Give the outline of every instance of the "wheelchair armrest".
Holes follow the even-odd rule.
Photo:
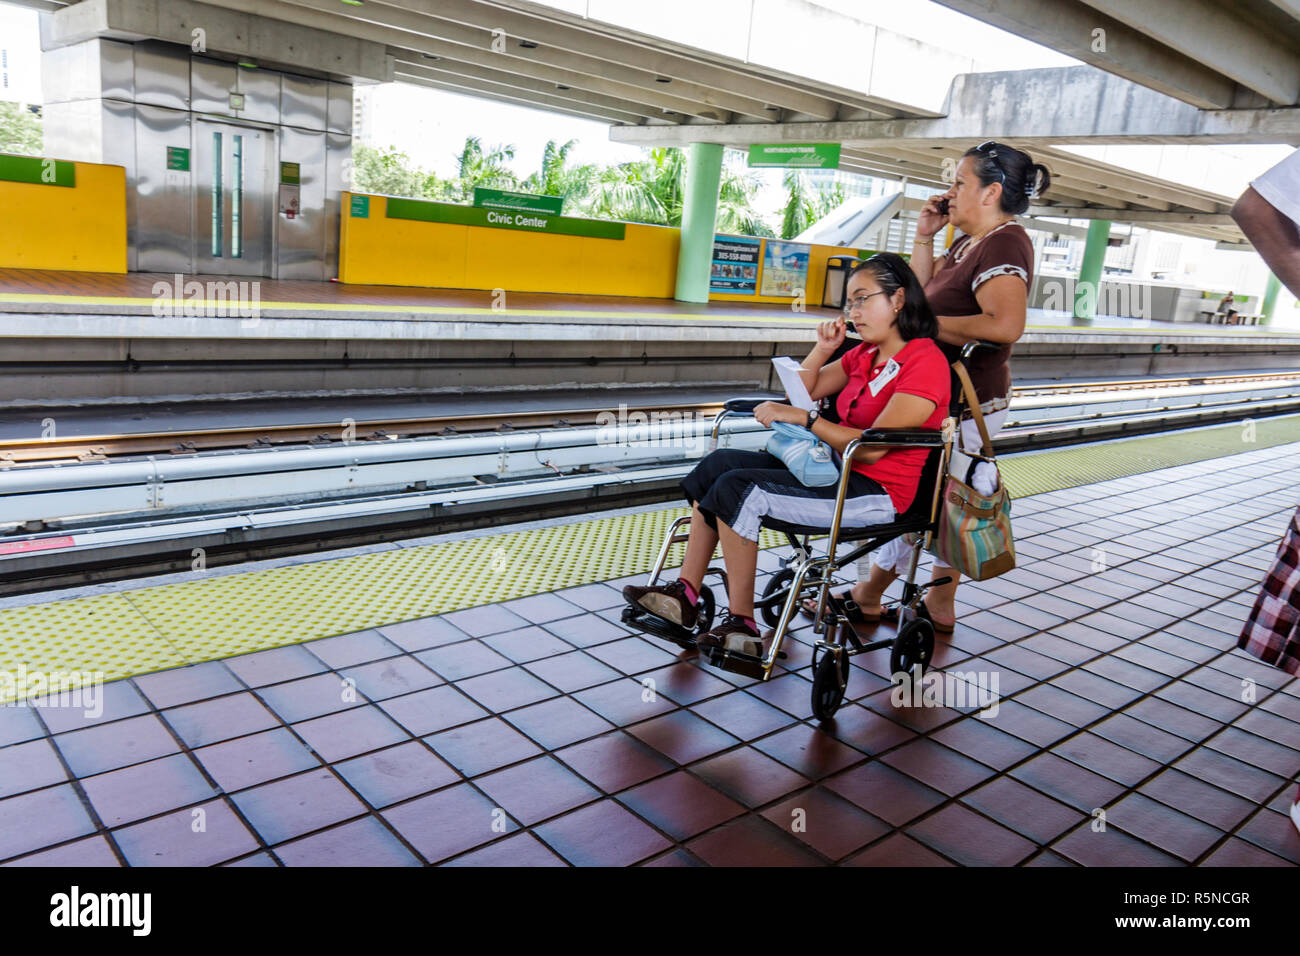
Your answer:
[[[735,413],[751,413],[761,404],[768,401],[773,401],[776,399],[766,398],[739,398],[726,401],[723,406],[725,411]]]
[[[944,444],[942,431],[933,429],[899,428],[877,428],[862,431],[860,442],[864,444],[906,446],[926,446],[937,447]]]

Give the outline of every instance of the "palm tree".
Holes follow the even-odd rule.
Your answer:
[[[480,137],[468,136],[457,159],[457,173],[459,181],[452,189],[461,201],[472,201],[475,187],[510,189],[518,187],[518,179],[505,164],[514,159],[514,146],[498,145],[485,150]]]
[[[580,207],[594,189],[598,174],[597,167],[591,164],[569,166],[569,153],[578,144],[575,139],[558,146],[556,140],[549,140],[544,149],[540,170],[529,175],[522,183],[522,188],[526,191],[544,195],[564,197],[572,210]]]

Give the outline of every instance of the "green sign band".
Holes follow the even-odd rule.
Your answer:
[[[474,207],[538,213],[549,216],[559,216],[562,212],[564,198],[534,194],[523,193],[479,187],[475,187],[473,203]]]
[[[171,170],[190,171],[190,152],[189,148],[167,146],[166,149],[167,169]]]
[[[749,147],[748,167],[813,168],[838,168],[840,157],[840,143],[806,144],[786,144],[754,144]]]
[[[414,199],[388,198],[387,203],[387,218],[449,223],[621,240],[625,237],[625,223],[613,222],[507,210],[488,209]]]
[[[74,162],[34,157],[0,154],[0,180],[37,184],[53,185],[67,187],[75,187],[75,166]]]

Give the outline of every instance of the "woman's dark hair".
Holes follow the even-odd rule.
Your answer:
[[[846,284],[855,275],[861,272],[868,272],[890,297],[900,288],[904,289],[904,304],[897,317],[897,324],[901,336],[905,341],[917,338],[934,338],[938,332],[938,323],[919,282],[906,261],[897,253],[886,252],[873,255],[854,266],[846,278]]]
[[[1002,184],[1001,207],[1004,212],[1016,215],[1023,213],[1028,209],[1030,198],[1041,196],[1050,188],[1051,176],[1046,167],[1033,162],[1028,153],[993,141],[988,141],[966,151],[964,157],[973,157],[973,169],[981,185],[985,187],[997,183]]]

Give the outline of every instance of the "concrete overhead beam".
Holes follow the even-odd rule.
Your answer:
[[[936,0],[943,6],[1066,54],[1098,68],[1201,109],[1225,109],[1232,105],[1235,90],[1233,81],[1191,58],[1157,43],[1125,23],[1071,0]],[[1182,10],[1172,11],[1166,3],[1161,15],[1167,18],[1180,18]],[[1207,41],[1213,42],[1213,36],[1207,33]]]
[[[459,37],[471,30],[475,46],[490,51],[493,30],[504,30],[509,39],[508,54],[526,62],[547,60],[549,54],[566,53],[594,63],[588,69],[593,75],[635,77],[635,81],[648,89],[662,88],[662,93],[766,120],[772,113],[765,108],[774,104],[827,119],[835,116],[836,104],[824,97],[816,97],[756,78],[750,90],[741,92],[736,78],[721,68],[586,30],[569,27],[546,18],[535,17],[467,0],[402,0],[401,4],[372,0],[360,8],[344,9],[345,15],[414,28],[417,19],[424,22],[417,28],[425,34],[464,42]],[[292,3],[319,9],[340,10],[337,0],[288,0]],[[517,40],[526,39],[539,45],[536,49],[519,48]],[[669,78],[671,83],[658,83],[657,77]]]
[[[1061,178],[1090,181],[1134,192],[1137,202],[1143,202],[1144,198],[1163,200],[1199,211],[1215,213],[1220,212],[1221,202],[1196,190],[1176,186],[1110,168],[1101,167],[1084,157],[1055,150],[1040,150],[1033,158],[1047,166],[1056,181],[1059,169]]]
[[[283,0],[291,16],[306,15],[326,19],[342,32],[379,31],[390,37],[391,45],[413,48],[488,68],[505,69],[531,76],[680,113],[728,122],[734,112],[765,120],[775,117],[760,101],[692,83],[656,84],[655,74],[598,58],[589,52],[574,52],[555,47],[521,48],[518,35],[508,34],[502,52],[496,52],[491,26],[476,26],[440,19],[425,13],[372,2],[356,8],[342,6],[337,0]]]
[[[290,24],[256,15],[256,7],[242,12],[192,0],[84,0],[53,13],[42,36],[47,47],[63,46],[98,37],[135,41],[152,39],[192,46],[200,29],[206,51],[348,79],[382,82],[391,81],[392,67],[383,45],[295,24]]]
[[[1091,67],[1086,66],[964,75],[954,78],[949,96],[948,115],[941,118],[725,126],[709,130],[710,141],[738,147],[760,142],[836,142],[857,148],[950,145],[965,148],[991,138],[1029,144],[1235,143],[1300,145],[1300,108],[1221,110],[1202,110]],[[666,131],[612,127],[611,140],[642,145],[672,145],[699,140],[699,131],[688,127]]]
[[[1175,13],[1165,0],[1081,0],[1088,7],[1125,24],[1155,41],[1215,70],[1280,105],[1293,105],[1300,101],[1300,55],[1284,38],[1280,40],[1264,32],[1258,23],[1207,0],[1179,0]]]
[[[1228,214],[1169,212],[1140,209],[1038,205],[1031,205],[1029,215],[1084,219],[1101,219],[1142,224],[1158,224],[1162,223],[1233,227],[1235,223]]]

